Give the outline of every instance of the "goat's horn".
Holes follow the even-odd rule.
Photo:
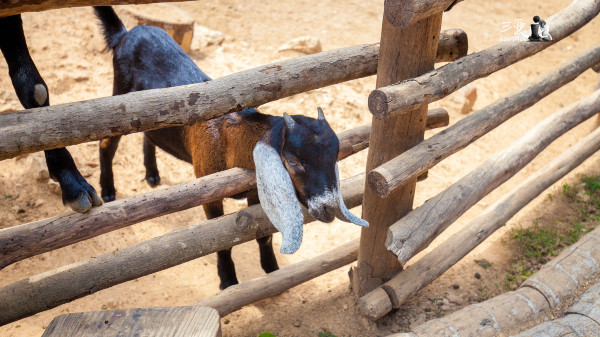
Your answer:
[[[317,107],[318,113],[318,120],[320,120],[324,121],[325,119],[324,113],[322,109],[320,108],[322,107]]]
[[[48,93],[46,87],[42,84],[36,84],[34,88],[34,100],[39,104],[37,105],[41,106],[46,102],[48,95]]]
[[[287,128],[293,128],[295,125],[297,123],[293,120],[291,116],[284,112],[283,116],[286,124]]]

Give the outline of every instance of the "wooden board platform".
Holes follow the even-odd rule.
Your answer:
[[[110,310],[91,312],[66,314],[55,317],[41,337],[116,337],[138,336],[151,337],[221,337],[220,318],[216,310],[207,307],[193,306],[184,307],[172,307],[138,308],[122,310]]]

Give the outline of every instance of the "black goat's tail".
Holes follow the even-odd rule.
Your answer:
[[[114,50],[122,38],[127,32],[126,28],[115,12],[113,8],[109,6],[94,6],[94,11],[96,15],[101,22],[103,30],[104,35],[109,48],[112,50]]]

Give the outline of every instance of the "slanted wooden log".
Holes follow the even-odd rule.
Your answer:
[[[598,332],[600,331],[600,324],[587,316],[576,314],[569,314],[562,317],[548,322],[544,322],[532,328],[513,336],[514,337],[527,337],[550,336],[572,337],[585,336],[598,336]]]
[[[493,156],[477,168],[436,196],[430,199],[390,227],[386,243],[387,248],[398,256],[399,261],[403,264],[425,247],[438,235],[468,209],[487,194],[506,181],[524,167],[544,149],[551,143],[566,132],[600,111],[600,89],[591,95],[559,111],[541,122],[506,149]]]
[[[552,30],[553,41],[542,43],[525,43],[521,41],[499,43],[494,46],[477,53],[471,54],[452,63],[423,75],[375,90],[369,95],[369,109],[376,118],[385,118],[391,115],[405,113],[419,106],[441,99],[476,79],[482,78],[536,53],[546,48],[568,36],[594,18],[600,10],[600,2],[593,0],[575,0],[567,7],[551,17],[547,21]]]
[[[577,77],[600,59],[600,45],[585,51],[564,62],[558,67],[475,113],[466,117],[443,132],[433,136],[386,163],[371,171],[368,178],[369,184],[379,196],[384,196],[452,154],[467,146],[520,112],[533,105],[541,99]]]
[[[435,336],[467,336],[490,337],[505,334],[508,330],[523,326],[527,322],[539,317],[540,313],[553,309],[550,294],[541,287],[534,287],[524,283],[519,290],[503,294],[486,301],[468,306],[442,318],[434,319],[412,329],[414,336],[428,337]],[[579,241],[563,251],[553,260],[534,275],[543,280],[560,280],[552,288],[561,289],[561,293],[556,295],[562,303],[573,297],[581,286],[594,277],[600,269],[600,227],[583,236]],[[585,313],[585,309],[581,308],[584,315],[593,316]],[[582,332],[581,336],[590,336]]]
[[[316,257],[283,268],[262,277],[245,282],[228,288],[212,296],[195,303],[195,305],[210,307],[216,309],[222,317],[247,305],[266,298],[280,294],[286,290],[355,261],[358,254],[359,240],[357,239],[342,245]]]
[[[141,336],[150,337],[221,337],[221,327],[218,313],[213,309],[205,307],[191,306],[183,307],[165,307],[139,308],[119,310],[110,310],[80,313],[63,314],[53,319],[41,337],[112,337],[116,336],[125,337]]]
[[[27,153],[71,145],[118,135],[178,125],[191,124],[227,113],[257,106],[272,101],[314,89],[375,74],[377,70],[379,44],[371,44],[333,50],[274,63],[244,71],[201,84],[137,92],[85,101],[0,114],[0,133],[4,139],[0,143],[0,160]]]
[[[162,270],[166,269],[211,253],[276,232],[275,227],[271,224],[259,205],[254,205],[241,211],[172,231],[168,234],[137,243],[90,259],[65,266],[30,277],[0,288],[0,326],[51,308],[109,287]],[[341,187],[344,201],[349,209],[361,205],[365,176],[362,174],[342,181]],[[304,223],[315,221],[304,209]]]
[[[194,19],[188,12],[174,5],[159,3],[161,4],[152,4],[144,6],[132,6],[123,8],[123,11],[129,16],[135,19],[135,25],[142,25],[159,27],[167,32],[181,47],[187,53],[189,53],[194,31]]]
[[[191,1],[189,0],[12,0],[10,1],[4,1],[0,2],[0,17],[14,15],[25,12],[32,12],[71,7],[94,6],[114,5],[135,4],[142,4],[162,2]]]
[[[416,178],[402,189],[396,191],[386,199],[381,199],[367,187],[363,203],[363,218],[369,222],[369,227],[361,229],[361,240],[357,265],[351,274],[352,290],[359,297],[377,287],[392,277],[402,268],[396,257],[387,251],[384,245],[385,237],[388,227],[412,209]],[[380,87],[407,78],[413,77],[433,69],[438,42],[442,14],[440,13],[404,28],[393,27],[387,19],[383,18],[377,81],[376,86]],[[366,168],[367,172],[396,156],[423,140],[427,111],[427,106],[422,106],[407,114],[386,120],[373,120]]]
[[[3,229],[0,229],[0,269],[26,258],[78,242],[149,219],[187,209],[235,195],[256,187],[254,171],[238,168],[228,170],[203,177],[189,182],[168,187],[115,201],[95,208],[86,213],[72,213]],[[341,132],[338,136],[340,143],[339,161],[368,147],[370,125]],[[438,126],[445,115],[442,111],[434,111],[432,121]]]
[[[393,26],[400,27],[405,27],[415,22],[450,9],[454,5],[463,0],[385,0],[384,13],[386,18]]]
[[[538,171],[519,184],[514,190],[507,194],[471,221],[459,232],[451,237],[412,265],[379,288],[361,298],[358,302],[362,314],[373,320],[378,319],[392,310],[399,308],[411,296],[433,281],[454,265],[497,230],[503,226],[520,210],[544,191],[600,149],[600,128],[597,129],[564,152]]]

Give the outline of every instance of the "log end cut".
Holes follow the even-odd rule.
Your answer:
[[[382,119],[386,118],[389,114],[388,102],[388,98],[386,94],[378,90],[373,90],[370,94],[368,98],[368,106],[370,111],[374,117],[378,119]]]

